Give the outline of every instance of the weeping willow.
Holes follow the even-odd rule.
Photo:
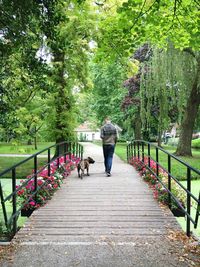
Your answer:
[[[147,62],[143,63],[141,67],[140,93],[141,103],[141,117],[143,129],[147,130],[150,129],[150,124],[152,117],[156,118],[158,125],[158,132],[160,134],[168,128],[171,121],[170,116],[170,109],[176,108],[177,112],[177,122],[181,123],[183,111],[186,105],[186,101],[192,86],[192,80],[195,69],[195,62],[192,56],[174,48],[172,44],[169,44],[166,50],[155,47],[152,48],[153,53],[151,59]]]

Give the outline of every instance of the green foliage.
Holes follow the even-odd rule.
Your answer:
[[[0,114],[7,114],[5,115],[0,115],[0,131],[2,132],[4,140],[34,138],[42,133],[43,137],[49,140],[62,140],[68,138],[73,131],[76,121],[75,101],[73,95],[74,88],[81,88],[88,87],[88,71],[87,64],[89,56],[89,44],[94,27],[93,15],[90,11],[89,1],[68,1],[62,0],[54,1],[48,0],[37,2],[31,0],[25,1],[5,1],[1,4],[1,13],[4,23],[0,22],[0,28],[2,32],[0,39],[0,51],[2,55],[2,64],[0,68],[0,75],[2,82],[0,89]]]
[[[143,124],[143,127],[147,128],[151,123],[151,117],[155,117],[158,122],[158,131],[161,132],[168,129],[170,122],[181,122],[183,118],[183,111],[185,110],[188,97],[192,88],[194,74],[196,71],[196,64],[194,58],[189,54],[174,48],[170,43],[167,50],[159,49],[155,47],[152,50],[152,56],[150,61],[143,63],[142,70],[142,74],[140,86],[141,110],[141,116]],[[176,110],[176,114],[173,114],[172,110]]]
[[[192,148],[199,148],[200,150],[200,138],[193,140],[192,141]]]
[[[76,104],[77,122],[80,124],[84,123],[85,121],[89,121],[95,125],[98,120],[96,116],[98,116],[97,115],[94,109],[94,96],[92,90],[91,90],[87,92],[81,92],[76,94]]]
[[[162,46],[166,44],[166,40],[170,40],[174,44],[176,48],[181,48],[190,47],[198,51],[200,39],[199,34],[199,7],[196,1],[190,1],[186,0],[178,1],[155,1],[131,0],[126,3],[124,3],[122,7],[118,9],[119,15],[119,23],[122,21],[131,21],[130,27],[127,27],[127,23],[125,23],[123,29],[127,29],[127,38],[134,34],[137,40],[143,38]]]
[[[94,85],[93,92],[93,113],[95,110],[99,122],[102,123],[105,117],[109,115],[115,123],[119,123],[121,126],[123,119],[123,112],[122,112],[119,104],[122,100],[125,94],[125,90],[122,86],[122,84],[125,74],[121,66],[115,62],[116,63],[110,64],[99,63],[92,65],[91,70],[93,74],[93,81]]]

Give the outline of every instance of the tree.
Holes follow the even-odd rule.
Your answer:
[[[88,52],[89,48],[88,44],[91,39],[91,35],[93,26],[89,14],[89,5],[84,1],[61,1],[54,2],[45,7],[48,9],[44,13],[45,20],[43,19],[44,32],[47,39],[47,44],[50,49],[53,58],[52,65],[52,82],[54,89],[53,94],[55,98],[54,109],[53,128],[56,142],[60,142],[72,137],[75,123],[75,115],[74,110],[75,102],[73,94],[73,89],[76,87],[82,88],[87,86],[87,70]]]
[[[134,138],[139,140],[142,139],[142,135],[145,140],[149,140],[149,135],[147,130],[145,130],[144,123],[142,126],[141,113],[141,102],[142,100],[139,93],[140,89],[141,71],[142,70],[141,65],[139,68],[135,70],[136,74],[124,82],[124,86],[128,89],[128,93],[125,97],[122,103],[122,109],[123,109],[125,113],[126,111],[128,116],[130,116],[130,122],[134,131]],[[145,45],[141,47],[137,50],[136,51],[133,56],[133,60],[137,60],[138,61],[140,65],[145,62],[149,60],[151,55],[151,49],[148,44],[145,44]]]
[[[156,103],[158,108],[156,113],[157,113],[160,136],[162,132],[167,130],[170,122],[176,122],[174,120],[181,122],[185,117],[181,115],[189,108],[187,107],[190,97],[190,89],[193,85],[194,82],[193,77],[196,70],[196,63],[191,55],[176,49],[171,45],[169,45],[167,51],[155,48],[153,50],[153,55],[151,60],[147,64],[143,66],[144,72],[141,85],[141,92],[143,92],[143,100],[147,95],[147,100],[143,101],[143,105],[144,114],[151,113],[151,109]],[[190,113],[190,119],[187,128],[184,132],[184,151],[190,146],[190,151],[186,151],[188,155],[191,155],[191,144],[188,147],[188,137],[191,143],[192,136],[192,130],[194,126],[194,122],[197,115],[196,106],[194,102],[190,108],[196,112]],[[179,115],[174,118],[174,114],[170,112],[175,109]],[[148,122],[149,116],[146,115],[144,119]],[[195,95],[197,102],[199,96]]]
[[[196,69],[194,75],[193,83],[191,88],[189,92],[189,96],[187,101],[186,108],[184,114],[183,120],[181,125],[181,129],[179,141],[176,152],[176,155],[183,155],[181,156],[187,155],[192,156],[191,148],[191,144],[192,136],[196,118],[198,118],[198,112],[200,104],[200,53],[193,53],[191,50],[191,55],[193,56],[196,61]]]
[[[116,61],[112,64],[107,64],[102,62],[102,63],[95,64],[92,66],[93,80],[94,85],[93,92],[93,110],[96,112],[99,123],[101,123],[104,121],[105,117],[109,115],[115,123],[122,125],[123,117],[123,112],[122,112],[119,104],[122,100],[125,94],[125,90],[123,89],[122,84],[125,74],[123,69]]]
[[[90,18],[88,1],[48,0],[35,1],[31,0],[25,1],[4,1],[0,3],[2,8],[1,12],[3,19],[0,23],[2,35],[0,39],[1,51],[3,56],[4,64],[0,72],[3,77],[3,82],[1,89],[3,96],[0,100],[2,104],[1,109],[7,112],[6,116],[12,117],[16,109],[30,111],[26,105],[38,96],[37,100],[41,102],[44,94],[49,102],[50,100],[52,105],[51,120],[51,135],[58,142],[68,139],[72,135],[76,117],[74,110],[75,102],[72,90],[76,87],[82,88],[87,85],[87,77],[88,43],[91,37],[91,30],[94,26]],[[23,119],[19,112],[16,119],[17,125],[26,123]],[[8,121],[2,118],[3,128]],[[47,51],[49,56],[41,55],[43,51]],[[47,58],[51,63],[46,62]]]
[[[199,106],[199,72],[198,53],[200,40],[199,27],[199,5],[197,1],[179,0],[181,1],[167,1],[161,0],[159,1],[131,0],[127,2],[124,2],[120,8],[118,8],[118,15],[111,24],[110,19],[104,21],[102,26],[105,33],[102,40],[99,54],[105,53],[111,58],[122,57],[120,58],[127,57],[132,54],[134,49],[139,45],[148,42],[155,44],[159,47],[165,48],[169,41],[173,43],[175,47],[181,50],[190,51],[193,55],[194,53],[197,60],[197,68],[192,87],[188,90],[193,93],[187,98],[188,103],[185,110],[180,139],[177,154],[182,155],[186,154],[191,155],[191,134],[194,123],[188,124],[189,113],[192,112],[192,121],[195,121],[196,116]],[[192,98],[192,94],[196,97],[196,101]]]
[[[26,110],[32,118],[35,111],[27,108],[34,101],[36,97],[40,96],[37,100],[42,98],[49,89],[49,85],[46,78],[47,76],[48,68],[44,60],[40,56],[39,52],[43,44],[43,38],[40,30],[39,23],[42,1],[41,3],[31,0],[24,1],[22,0],[18,1],[14,0],[9,1],[3,0],[0,4],[0,15],[1,13],[0,28],[1,33],[0,40],[0,50],[1,58],[0,75],[1,79],[0,112],[5,115],[0,117],[0,124],[4,131],[8,141],[13,138],[18,138],[18,133],[26,126],[23,124],[24,118],[18,110]],[[19,128],[20,125],[21,130]]]

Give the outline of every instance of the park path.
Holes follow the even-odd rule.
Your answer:
[[[173,266],[189,266],[185,262],[179,261],[178,256],[179,248],[173,247],[168,238],[169,229],[175,230],[179,228],[177,223],[170,211],[162,209],[154,199],[151,191],[134,169],[133,167],[123,162],[116,156],[114,157],[113,168],[111,177],[105,177],[102,152],[102,147],[89,143],[84,143],[84,157],[91,156],[96,161],[94,165],[90,165],[90,176],[84,176],[83,180],[79,179],[75,170],[65,181],[60,190],[57,191],[53,198],[46,206],[41,208],[34,212],[25,225],[18,233],[13,242],[16,243],[18,248],[14,254],[12,263],[4,262],[3,267],[11,266],[18,267],[24,266],[29,267],[47,267],[45,266],[71,267],[76,266],[83,267],[131,267],[150,266],[154,267]]]

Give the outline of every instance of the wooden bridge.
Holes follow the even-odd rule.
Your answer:
[[[171,248],[167,237],[170,229],[179,229],[180,230],[175,218],[169,210],[161,208],[146,184],[137,173],[133,167],[123,162],[116,155],[114,159],[112,173],[112,177],[106,177],[104,170],[102,148],[92,144],[84,143],[84,157],[90,156],[94,158],[95,164],[90,166],[90,176],[84,176],[83,180],[79,179],[75,170],[65,181],[60,190],[58,190],[51,201],[45,206],[34,212],[24,227],[16,234],[15,241],[19,243],[21,248],[14,258],[15,266],[100,266],[120,267],[131,266],[189,266],[179,262],[176,256],[171,257],[171,253],[177,253]],[[30,265],[26,262],[27,257],[31,259]],[[164,260],[168,264],[162,265]]]

